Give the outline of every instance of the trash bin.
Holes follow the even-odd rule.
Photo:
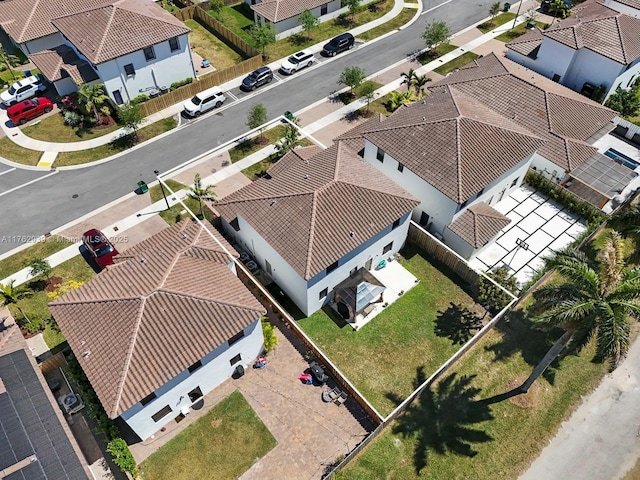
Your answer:
[[[245,372],[244,367],[241,365],[237,365],[232,375],[232,378],[237,379],[243,376]]]
[[[140,188],[141,193],[147,193],[148,191],[148,186],[145,181],[140,181],[137,183],[139,190]]]
[[[511,4],[506,2],[505,1],[503,11],[506,12],[508,12],[510,10],[511,6]]]
[[[160,86],[159,88],[161,96],[169,92],[169,87],[165,86]]]
[[[532,29],[536,27],[536,22],[534,21],[528,21],[526,25],[526,29]]]

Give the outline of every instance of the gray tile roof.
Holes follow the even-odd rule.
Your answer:
[[[29,55],[30,59],[49,81],[53,82],[61,79],[69,75],[76,84],[80,84],[90,82],[99,78],[98,75],[88,62],[79,58],[73,49],[67,45],[63,44],[51,49],[39,52]]]
[[[543,36],[542,30],[535,28],[511,42],[506,44],[507,48],[519,54],[536,58],[540,45],[542,44]]]
[[[474,248],[480,248],[486,244],[505,227],[512,221],[484,202],[480,202],[472,205],[456,218],[456,219],[446,227],[453,232]]]
[[[637,10],[640,10],[640,0],[615,0],[616,2],[621,4],[626,5]]]
[[[275,23],[300,15],[304,10],[311,10],[329,2],[326,0],[262,0],[261,2],[251,6],[250,8],[269,21]]]
[[[49,307],[110,418],[116,417],[255,321],[265,310],[228,267],[229,258],[200,226],[187,219],[132,247],[117,257],[117,263],[84,285],[52,303]],[[221,240],[220,234],[210,227],[211,231]]]
[[[359,141],[342,140],[308,159],[294,151],[288,153],[268,171],[270,178],[260,178],[215,205],[223,217],[230,222],[239,216],[249,223],[302,278],[309,279],[384,229],[417,206],[418,201],[376,169],[357,156]]]

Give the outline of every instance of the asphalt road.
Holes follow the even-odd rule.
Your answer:
[[[324,97],[339,88],[337,81],[345,66],[358,65],[370,75],[425,47],[421,35],[427,22],[444,19],[455,33],[487,17],[490,1],[484,0],[471,3],[466,0],[423,0],[424,9],[421,18],[406,29],[371,44],[361,45],[357,48],[317,67],[298,73],[284,81],[277,81],[250,94],[239,94],[238,98],[249,97],[245,102],[232,101],[219,112],[209,114],[193,122],[189,122],[169,135],[106,163],[72,171],[59,171],[55,174],[13,169],[0,165],[0,254],[7,252],[32,238],[51,231],[133,191],[138,180],[153,181],[153,170],[166,171],[218,146],[246,131],[247,111],[256,103],[264,104],[271,120],[287,110],[296,111]]]

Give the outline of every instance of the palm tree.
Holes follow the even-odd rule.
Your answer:
[[[618,231],[624,236],[631,236],[640,239],[640,205],[633,206],[624,208],[614,214],[609,221],[609,225]]]
[[[87,83],[81,85],[78,91],[78,94],[84,102],[87,113],[93,112],[97,122],[99,120],[98,111],[103,104],[110,98],[104,92],[104,85],[100,84],[85,84]]]
[[[420,97],[420,98],[424,96],[425,85],[432,80],[425,75],[420,76],[416,75],[414,78],[412,85],[415,91],[416,96]]]
[[[413,68],[410,68],[408,72],[403,72],[402,71],[401,76],[403,79],[401,83],[401,85],[405,85],[405,83],[407,87],[407,91],[410,89],[418,75],[417,74]]]
[[[283,138],[276,144],[276,152],[279,157],[284,156],[288,151],[292,150],[301,145],[301,141],[299,129],[291,125],[287,124]]]
[[[202,183],[200,174],[196,172],[194,180],[194,184],[192,187],[188,187],[189,193],[187,194],[189,198],[199,201],[200,212],[199,210],[199,216],[202,217],[203,215],[203,200],[216,201],[215,185],[209,185],[203,186]]]
[[[525,394],[533,383],[565,348],[569,351],[582,349],[595,334],[597,341],[596,350],[598,359],[610,359],[612,368],[617,366],[626,353],[629,345],[630,318],[640,319],[640,267],[627,268],[622,256],[623,242],[618,232],[612,232],[607,235],[604,244],[595,261],[589,259],[583,252],[572,250],[560,253],[548,261],[548,265],[563,278],[564,282],[547,284],[534,293],[536,301],[535,308],[542,312],[533,320],[552,326],[564,328],[565,332],[535,368],[531,375],[518,389]]]
[[[0,284],[0,301],[3,306],[15,305],[16,307],[27,321],[30,322],[30,320],[18,304],[19,301],[34,294],[25,288],[20,286],[14,286],[16,280],[12,280],[7,284]]]

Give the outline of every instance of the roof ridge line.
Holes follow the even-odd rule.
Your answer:
[[[472,229],[474,244],[475,244],[479,243],[478,236],[478,217],[477,213],[469,208],[466,209],[471,213],[472,217]]]
[[[312,252],[314,244],[314,238],[312,234],[317,216],[317,200],[318,190],[313,192],[313,196],[311,213],[309,233],[309,239],[307,251],[307,256],[305,264],[305,277],[310,277]]]
[[[162,293],[169,294],[181,297],[187,297],[191,299],[194,299],[209,303],[213,303],[225,305],[230,306],[244,310],[251,311],[256,311],[255,309],[251,308],[232,302],[220,300],[214,300],[199,296],[189,294],[189,295],[183,293],[178,291],[166,288],[157,289],[155,293]]]
[[[461,153],[461,143],[460,132],[461,128],[460,123],[460,118],[456,118],[456,155],[457,159],[456,164],[456,173],[458,181],[457,180],[458,200],[462,201],[463,196],[462,187],[462,176]]]
[[[237,200],[231,200],[227,202],[222,201],[218,203],[223,206],[233,204],[233,203],[250,202],[261,200],[274,199],[278,199],[292,197],[308,195],[313,192],[300,192],[298,193],[292,193],[282,194],[276,195],[262,196],[255,198],[245,198]]]
[[[138,300],[142,298],[147,298],[149,295],[140,295],[133,297],[120,297],[108,299],[93,299],[89,300],[59,301],[65,297],[61,297],[53,302],[50,302],[56,304],[53,306],[66,305],[74,305],[92,303],[99,303],[114,302],[123,301]],[[123,263],[119,265],[123,265]]]
[[[449,84],[448,83],[445,87],[450,96],[458,115],[457,119],[458,118],[463,115],[457,102],[455,97],[452,93],[452,89],[454,89],[462,95],[465,93],[461,91],[453,86]]]
[[[374,188],[369,185],[363,185],[359,184],[349,181],[342,180],[338,180],[336,183],[344,184],[365,190],[371,191],[385,195],[391,196],[397,198],[410,198],[412,194],[403,189],[406,195],[399,195],[388,191],[382,188]]]
[[[112,11],[104,31],[109,32],[111,28],[117,8],[115,4],[110,4],[105,6],[105,8],[111,7]],[[96,50],[95,54],[95,58],[100,58],[107,36],[108,35],[102,35],[101,41]]]
[[[624,60],[626,65],[630,64],[629,63],[629,59],[627,57],[626,50],[621,33],[621,27],[619,21],[620,16],[615,16],[614,19],[615,17],[616,32],[620,42],[622,54]]]
[[[20,37],[19,35],[20,40],[16,40],[20,43],[23,36],[24,36],[28,26],[31,24],[31,20],[32,18],[35,14],[35,12],[39,6],[40,0],[37,0],[32,4],[33,6],[27,20],[24,24],[24,26],[20,32]],[[16,21],[14,17],[14,22]]]

